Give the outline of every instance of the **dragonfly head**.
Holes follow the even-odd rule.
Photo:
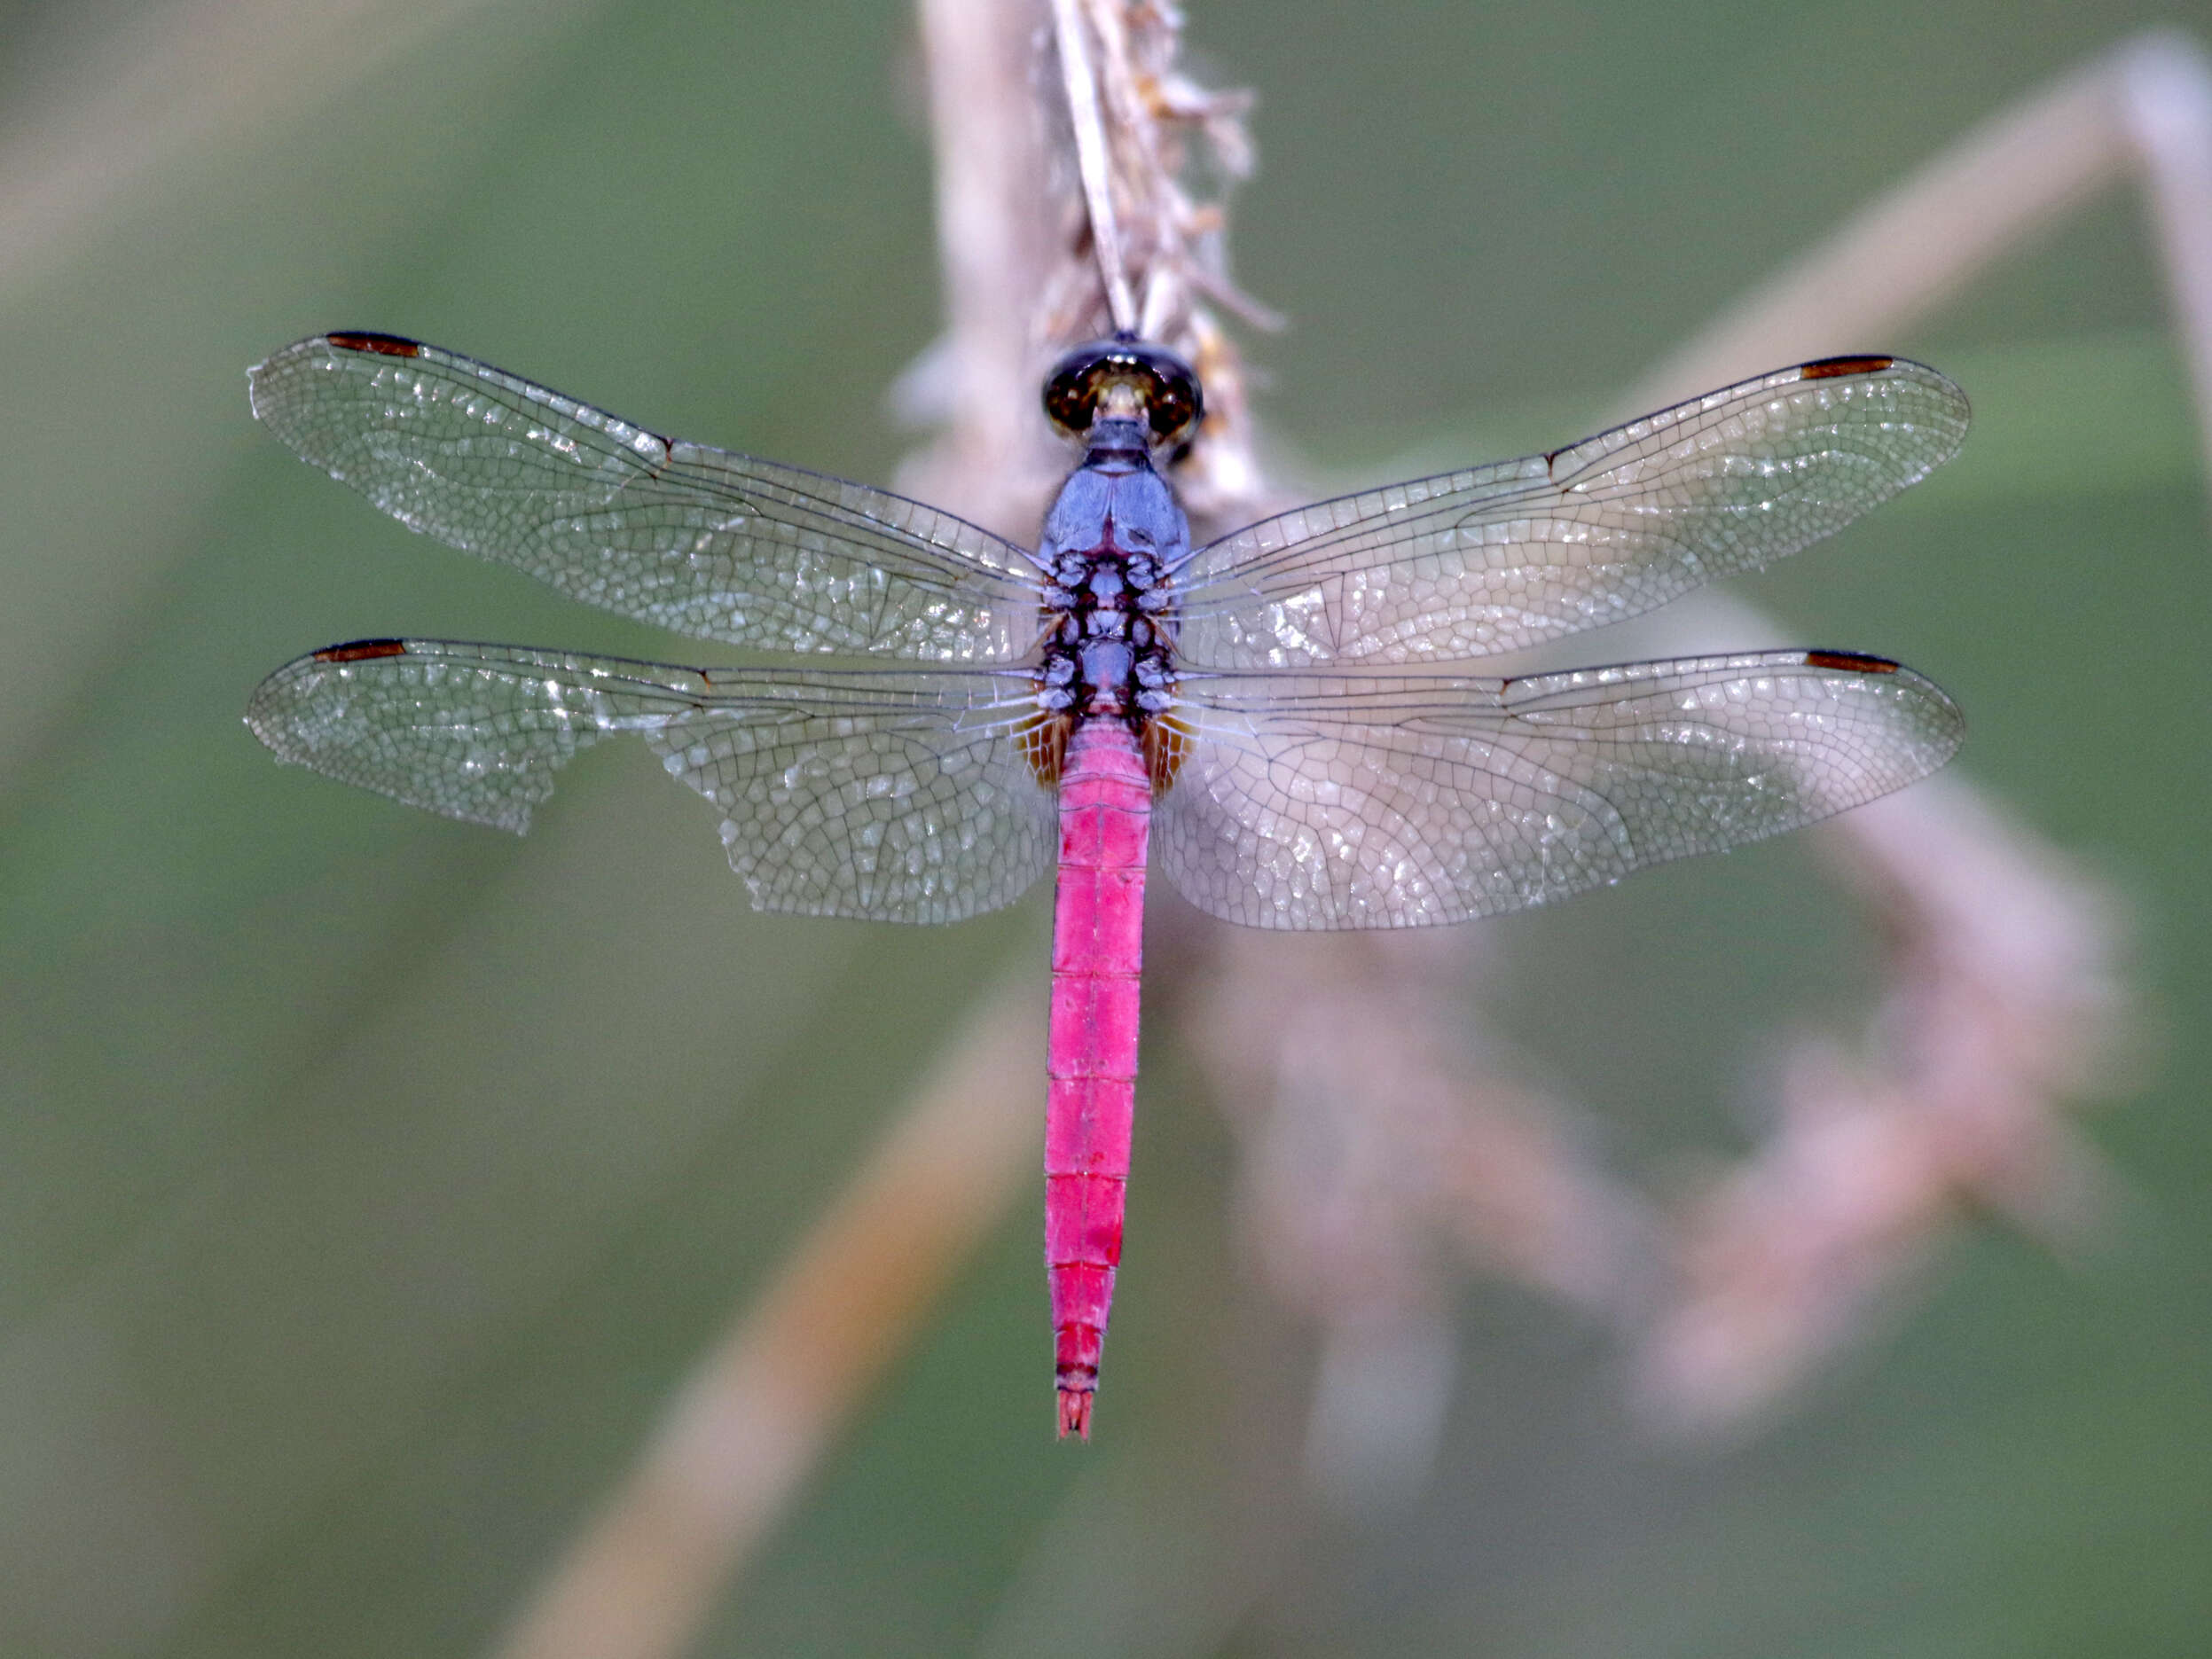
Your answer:
[[[1161,347],[1126,336],[1079,345],[1062,357],[1051,372],[1043,391],[1044,410],[1056,428],[1071,438],[1085,439],[1098,418],[1141,419],[1155,447],[1187,441],[1203,417],[1203,395],[1196,374],[1179,356]]]

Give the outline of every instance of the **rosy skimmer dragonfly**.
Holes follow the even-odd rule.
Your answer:
[[[1968,415],[1959,390],[1931,369],[1887,356],[1829,359],[1766,374],[1542,455],[1377,489],[1281,513],[1197,547],[1157,461],[1203,419],[1200,386],[1172,353],[1125,338],[1077,348],[1051,372],[1046,413],[1082,450],[1031,551],[927,505],[855,483],[668,437],[467,357],[387,335],[336,333],[294,344],[249,372],[254,411],[289,446],[411,528],[532,574],[575,598],[706,640],[859,663],[702,669],[515,646],[388,638],[328,646],[279,669],[254,693],[246,722],[279,757],[448,816],[522,832],[566,761],[602,738],[634,732],[720,811],[727,856],[759,909],[893,921],[951,922],[1011,903],[1057,867],[1047,1061],[1047,1241],[1060,1432],[1086,1435],[1120,1248],[1136,1067],[1142,903],[1149,857],[1193,905],[1227,921],[1282,930],[1404,927],[1459,921],[1554,901],[1670,858],[1756,841],[1894,791],[1941,766],[1961,740],[1960,715],[1935,685],[1889,660],[1835,650],[1761,651],[1487,678],[1457,666],[1646,612],[1695,586],[1798,552],[1919,479],[1957,450]]]

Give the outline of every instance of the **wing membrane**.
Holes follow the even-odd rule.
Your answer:
[[[1800,826],[1901,787],[1942,765],[1964,734],[1957,707],[1931,682],[1884,660],[1801,650],[1658,661],[1503,680],[1418,674],[1193,676],[1180,686],[1176,720],[1190,732],[1187,759],[1155,811],[1154,843],[1170,880],[1197,907],[1230,921],[1267,927],[1315,929],[1439,924],[1548,903],[1666,860],[1747,843]]]
[[[623,732],[640,734],[671,772],[721,808],[727,855],[758,909],[906,921],[952,921],[1010,903],[1048,869],[1056,844],[1055,802],[1023,759],[1018,732],[1037,708],[1028,676],[975,670],[707,670],[506,646],[388,639],[330,648],[286,664],[255,690],[246,723],[281,758],[448,816],[522,832],[553,789],[553,774],[581,749]]]
[[[1652,414],[1559,451],[1319,503],[1251,525],[1196,552],[1184,567],[1181,651],[1189,664],[1224,669],[1452,661],[1513,650],[1643,613],[1714,578],[1759,567],[1813,544],[1926,475],[1958,449],[1969,413],[1963,394],[1937,372],[1902,359],[1835,359],[1775,372]]]
[[[659,435],[497,369],[435,348],[385,336],[342,334],[303,340],[249,371],[254,410],[287,445],[413,529],[535,575],[579,599],[702,638],[804,653],[878,653],[914,660],[976,662],[1015,661],[1037,634],[1037,594],[1025,552],[950,514],[861,485]]]

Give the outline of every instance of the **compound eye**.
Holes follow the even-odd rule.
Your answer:
[[[1110,387],[1127,387],[1144,419],[1153,445],[1169,444],[1188,436],[1203,416],[1203,399],[1196,376],[1179,356],[1163,348],[1126,337],[1086,343],[1070,351],[1055,364],[1044,387],[1043,401],[1046,414],[1061,432],[1077,439],[1087,434]]]
[[[1156,444],[1172,444],[1190,438],[1203,417],[1203,395],[1196,374],[1178,356],[1159,349],[1153,367],[1156,372],[1146,402],[1147,415]]]

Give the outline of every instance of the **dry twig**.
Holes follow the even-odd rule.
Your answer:
[[[780,1515],[878,1376],[901,1353],[1041,1154],[1035,1081],[1043,1052],[1043,999],[1019,980],[993,993],[846,1190],[825,1213],[768,1287],[694,1371],[637,1464],[522,1613],[498,1651],[507,1659],[661,1659],[685,1650],[724,1585]]]

